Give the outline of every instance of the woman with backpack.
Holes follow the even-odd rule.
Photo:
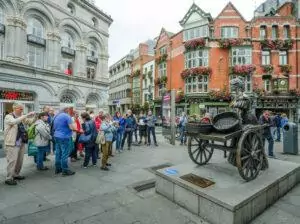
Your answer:
[[[44,156],[48,151],[49,153],[51,136],[50,131],[50,126],[47,121],[48,121],[48,114],[47,112],[43,112],[38,115],[38,119],[35,123],[35,131],[34,144],[37,148],[37,154],[36,159],[37,169],[41,171],[49,170],[48,169],[48,167],[44,166],[43,162],[44,160]]]

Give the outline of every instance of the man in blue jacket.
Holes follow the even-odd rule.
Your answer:
[[[130,110],[128,110],[126,115],[125,122],[125,129],[123,139],[122,138],[121,150],[123,150],[125,141],[127,137],[128,150],[131,150],[132,138],[133,132],[136,125],[136,120],[132,114],[132,111]]]
[[[274,142],[271,130],[272,122],[270,116],[270,112],[268,111],[264,111],[263,115],[260,116],[259,121],[260,125],[267,124],[268,126],[264,128],[263,133],[263,145],[265,145],[265,140],[269,141],[268,142],[268,156],[271,158],[276,158],[274,154]]]

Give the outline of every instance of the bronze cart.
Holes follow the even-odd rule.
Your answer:
[[[237,167],[239,173],[242,178],[247,181],[250,181],[256,178],[260,171],[265,169],[269,166],[265,155],[261,131],[266,126],[262,125],[245,125],[239,130],[228,133],[223,133],[213,132],[209,134],[203,134],[201,133],[195,134],[187,132],[188,140],[188,152],[192,161],[201,166],[207,164],[213,155],[214,149],[218,149],[224,151],[224,156],[226,159],[227,155],[226,152],[229,152],[228,162]]]

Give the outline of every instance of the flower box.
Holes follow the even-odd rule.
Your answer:
[[[209,67],[195,67],[197,68],[184,69],[186,70],[182,71],[181,75],[182,79],[185,79],[190,76],[207,75],[211,75],[212,73],[212,69]]]
[[[260,97],[266,94],[266,91],[263,89],[258,88],[254,88],[253,91],[256,95]]]
[[[230,74],[232,74],[244,76],[251,74],[256,70],[256,67],[253,65],[236,65],[230,68]]]
[[[293,96],[298,96],[299,98],[300,94],[300,90],[298,89],[290,89],[289,92],[290,95]]]
[[[164,55],[160,55],[157,59],[156,57],[156,63],[159,64],[160,64],[166,61],[167,60],[168,54],[162,54]]]
[[[292,71],[292,66],[290,65],[279,65],[281,72],[287,75]]]
[[[215,101],[229,101],[231,100],[231,96],[229,92],[225,90],[210,90],[208,94],[208,95],[210,99],[210,100]]]
[[[223,49],[229,48],[234,46],[238,46],[242,44],[243,42],[243,40],[241,39],[220,39],[219,41],[218,39],[219,47],[221,48],[225,48]]]
[[[163,84],[167,82],[167,76],[163,76],[161,77],[157,77],[154,81],[155,84],[158,85]]]
[[[261,66],[263,71],[263,72],[268,73],[272,73],[274,69],[273,65],[263,65]]]
[[[186,51],[196,50],[199,49],[203,49],[201,48],[205,47],[206,43],[206,40],[203,38],[197,38],[199,39],[192,40],[185,42],[184,46],[185,46]]]
[[[270,74],[266,74],[262,75],[262,77],[263,80],[268,80],[272,79],[272,75]]]
[[[269,40],[265,39],[260,42],[261,44],[261,49],[279,50],[287,50],[292,49],[293,45],[293,41],[289,39],[287,40]]]
[[[141,73],[139,69],[135,71],[134,70],[131,74],[131,77],[136,77],[140,75]]]

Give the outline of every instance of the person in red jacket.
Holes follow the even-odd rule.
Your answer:
[[[77,154],[78,150],[79,152],[81,157],[83,157],[83,148],[81,144],[79,143],[78,142],[79,137],[82,132],[81,122],[79,118],[79,113],[76,111],[74,111],[74,119],[76,130],[76,138],[74,142],[74,149],[70,155],[72,161],[75,162],[77,160],[79,160]]]
[[[96,126],[97,131],[101,130],[100,129],[103,118],[103,112],[101,109],[99,112],[99,115],[94,118],[94,119]]]

